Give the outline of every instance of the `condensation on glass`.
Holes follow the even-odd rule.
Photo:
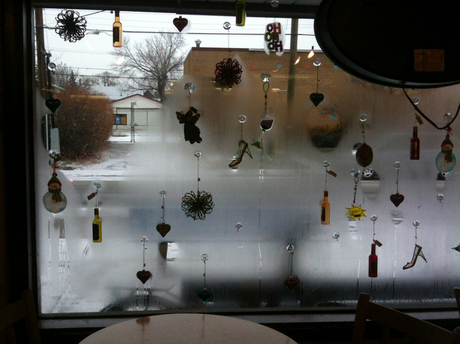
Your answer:
[[[221,309],[347,306],[362,292],[372,293],[375,299],[397,304],[430,302],[434,304],[452,302],[454,285],[458,285],[459,252],[453,249],[460,241],[458,229],[459,185],[456,170],[440,179],[434,162],[446,134],[426,122],[417,128],[421,146],[419,160],[411,160],[410,145],[415,119],[414,111],[401,90],[371,84],[353,77],[338,69],[320,51],[315,54],[323,62],[317,67],[306,57],[311,47],[302,47],[302,57],[296,66],[295,91],[288,90],[289,51],[281,57],[261,51],[206,50],[204,41],[200,48],[191,52],[182,78],[174,82],[161,109],[136,126],[134,142],[111,142],[117,155],[107,169],[57,170],[68,202],[66,210],[59,214],[48,213],[40,203],[50,176],[49,158],[39,131],[41,117],[48,111],[38,96],[35,139],[38,270],[40,309],[43,314],[178,309]],[[459,86],[411,91],[411,96],[419,98],[419,107],[436,122],[444,122],[443,115],[457,108]],[[197,149],[202,153],[199,159],[199,188],[213,195],[214,208],[203,221],[186,217],[181,207],[182,196],[191,191],[197,192]],[[346,215],[354,200],[355,177],[349,170],[362,171],[353,154],[363,141],[363,124],[365,128],[365,142],[374,150],[370,173],[359,178],[355,200],[366,212],[359,220],[350,220]],[[238,59],[243,71],[241,83],[228,90],[218,89],[212,81],[215,64],[228,56]],[[201,131],[202,142],[193,144],[184,140],[183,125],[178,122],[175,111],[187,111],[191,105],[202,115],[196,125]],[[100,215],[103,225],[103,241],[95,244],[92,239],[93,203],[87,200],[95,181],[100,183]],[[268,110],[275,119],[272,129],[264,133],[262,150],[250,144],[259,138],[265,103],[262,74],[271,74],[267,95]],[[372,214],[376,214],[375,235],[382,244],[378,249],[378,278],[368,277],[368,257],[373,238]],[[321,206],[325,188],[324,160],[338,176],[326,178],[331,224],[321,225]],[[396,174],[393,165],[396,160],[400,162],[398,190],[406,197],[397,208],[389,199],[396,189]],[[245,154],[236,169],[228,166],[239,152],[241,139],[245,141],[252,156]],[[419,259],[411,269],[402,269],[412,258],[416,239],[427,260]],[[144,285],[135,275],[145,267],[153,276]],[[205,286],[214,295],[204,304],[197,294]],[[284,284],[292,273],[300,282],[292,292]],[[311,102],[310,95],[318,90],[325,98],[317,107]],[[453,123],[451,139],[455,150],[458,146],[458,123]],[[164,238],[156,229],[162,222],[171,226]],[[287,245],[295,245],[295,256],[286,251]],[[419,222],[415,239],[413,222],[416,218]],[[193,94],[183,87],[193,82]],[[365,124],[359,119],[362,113],[368,115]],[[202,254],[208,257],[203,265]]]

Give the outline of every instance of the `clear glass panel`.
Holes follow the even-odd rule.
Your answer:
[[[222,308],[309,307],[347,305],[361,292],[371,293],[376,299],[397,303],[452,302],[453,286],[457,284],[459,252],[451,249],[459,244],[457,210],[460,204],[456,169],[443,180],[437,180],[435,161],[447,132],[434,129],[427,121],[418,130],[421,146],[420,160],[410,160],[410,141],[415,120],[414,111],[401,90],[374,85],[357,79],[338,69],[319,51],[313,59],[307,59],[312,43],[304,37],[299,39],[300,62],[296,65],[294,93],[289,85],[289,51],[280,56],[263,50],[263,29],[272,19],[254,20],[247,18],[246,30],[259,33],[258,42],[248,46],[244,37],[220,35],[217,40],[201,34],[201,47],[190,50],[198,36],[187,32],[186,60],[183,77],[171,81],[162,105],[143,96],[131,97],[112,104],[114,114],[123,115],[126,122],[114,125],[107,149],[97,159],[83,163],[59,163],[57,173],[68,202],[65,211],[52,215],[41,205],[53,168],[41,138],[42,116],[50,113],[38,91],[35,145],[36,172],[38,270],[41,312],[45,314],[144,310]],[[113,16],[103,13],[87,17],[92,28],[81,42],[62,48],[52,30],[46,31],[46,48],[56,63],[62,62],[84,74],[93,72],[83,61],[94,61],[94,68],[106,68],[115,57],[111,55],[111,37],[104,32],[91,36],[95,29],[111,31]],[[410,97],[418,97],[420,108],[437,123],[444,124],[444,113],[454,112],[458,105],[459,85],[440,89],[410,91]],[[198,189],[211,193],[215,207],[202,221],[185,216],[180,203],[185,194]],[[216,64],[226,58],[238,59],[243,71],[240,83],[229,89],[218,88],[213,82]],[[179,123],[175,112],[186,112],[193,106],[201,116],[197,122],[202,142],[191,144],[184,139],[184,124]],[[139,41],[139,35],[128,33],[139,28],[155,31],[149,14],[120,13],[125,36]],[[359,166],[353,153],[354,144],[365,142],[373,149],[372,177],[362,178],[363,167]],[[368,278],[368,258],[373,237],[372,214],[376,214],[375,236],[384,246],[376,248],[379,261],[377,278]],[[320,225],[321,205],[325,188],[325,159],[337,176],[327,175],[331,218],[330,225]],[[360,220],[350,221],[346,215],[354,200],[354,180],[350,169],[360,170],[355,203],[366,211]],[[97,199],[102,223],[102,243],[93,243],[92,224]],[[262,150],[250,144],[261,136],[260,120],[268,113],[275,118],[272,129],[263,134]],[[214,297],[204,304],[196,294],[205,284],[203,254],[208,254],[206,265],[206,288],[212,291]],[[245,153],[237,169],[228,166],[240,152],[240,140],[245,140],[252,157]],[[419,256],[414,267],[403,270],[403,266],[412,260],[415,243],[422,246],[427,263]],[[290,292],[284,283],[292,274],[299,278],[300,284]],[[46,9],[45,25],[51,27],[58,11]],[[398,188],[405,200],[397,207],[389,200]],[[135,275],[142,270],[150,271],[153,277],[144,284]],[[312,21],[301,21],[300,31],[312,34]],[[310,99],[311,94],[324,94],[324,99],[316,107]],[[164,237],[156,230],[160,224],[170,224],[170,230]],[[160,23],[165,27],[171,24],[174,15],[163,15]],[[458,143],[456,122],[452,125],[454,154]],[[98,197],[88,200],[88,196],[95,191],[94,182],[99,182]],[[206,26],[210,32],[222,30],[223,18],[217,27]],[[398,184],[394,161],[401,161]],[[268,89],[264,87],[263,74],[270,74]],[[285,247],[291,244],[296,247],[292,257]],[[414,219],[420,220],[415,239]],[[282,19],[285,29],[289,31],[290,21]],[[367,114],[366,122],[359,120],[362,113]],[[76,117],[78,128],[86,125]],[[240,115],[247,116],[244,124],[239,121]],[[198,150],[203,153],[199,160],[194,154]],[[106,58],[101,67],[99,54]],[[321,58],[321,64],[315,67],[316,58]],[[230,33],[243,29],[231,27]],[[148,237],[144,250],[142,238]]]

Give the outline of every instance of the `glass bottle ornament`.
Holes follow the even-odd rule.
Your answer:
[[[321,205],[321,224],[324,225],[329,225],[330,223],[330,205],[328,201],[328,191],[324,191],[324,196],[323,201]]]
[[[94,243],[98,243],[102,242],[102,222],[99,216],[99,208],[95,207],[97,208],[94,208],[94,219],[92,223],[92,229],[93,241]]]
[[[48,183],[48,192],[46,192],[42,199],[44,207],[50,212],[56,214],[62,212],[66,208],[67,204],[67,200],[65,194],[61,190],[62,185],[60,181],[57,177],[57,173],[55,171]]]
[[[376,278],[378,275],[378,258],[376,254],[376,245],[377,244],[373,243],[371,245],[371,254],[369,255],[369,259],[368,276],[372,278]]]
[[[451,172],[454,168],[456,164],[456,158],[452,151],[453,147],[453,144],[450,139],[450,135],[448,133],[441,145],[441,152],[437,156],[435,160],[435,164],[438,170],[442,173],[447,173]]]
[[[120,17],[119,10],[115,10],[115,21],[113,24],[113,47],[122,47],[122,25],[120,21]]]
[[[420,158],[420,141],[418,137],[418,126],[414,126],[413,129],[413,135],[410,141],[410,160],[419,160]]]
[[[238,0],[236,3],[236,26],[243,26],[245,25],[246,13],[246,5],[244,1],[242,0]]]

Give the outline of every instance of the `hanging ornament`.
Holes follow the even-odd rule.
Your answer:
[[[269,55],[271,51],[275,51],[277,56],[282,56],[284,52],[284,47],[283,47],[285,35],[282,25],[278,22],[274,22],[266,25],[265,29],[264,40],[264,49],[267,55]]]
[[[263,149],[262,143],[262,139],[265,132],[271,130],[273,126],[275,118],[274,117],[267,114],[267,101],[268,97],[267,94],[270,86],[269,83],[270,74],[262,74],[264,97],[264,113],[260,123],[261,134],[257,140],[250,145],[252,145],[260,149]]]
[[[403,195],[399,193],[398,189],[399,181],[399,172],[401,165],[402,164],[398,161],[396,161],[393,166],[397,171],[396,191],[396,194],[392,194],[390,197],[391,202],[397,207],[404,201],[404,197]]]
[[[183,32],[181,31],[188,25],[188,21],[187,19],[182,17],[183,16],[180,16],[175,18],[174,17],[173,22],[174,26],[178,29],[179,32]]]
[[[443,203],[442,202],[444,198],[444,195],[440,193],[437,195],[437,201],[438,199],[439,203]]]
[[[404,270],[411,268],[416,264],[417,259],[419,256],[422,257],[427,263],[427,261],[422,251],[422,247],[417,244],[417,233],[418,227],[421,223],[417,220],[413,220],[413,225],[415,229],[415,245],[412,260],[405,265],[403,267]]]
[[[410,141],[410,160],[419,160],[420,158],[420,141],[418,137],[418,126],[413,126],[413,135]]]
[[[120,21],[120,12],[119,10],[115,10],[115,21],[113,24],[113,47],[117,48],[122,47],[122,40],[123,42],[122,35],[122,25]]]
[[[456,245],[458,246],[452,248],[452,249],[458,251],[456,252],[460,252],[460,244]]]
[[[234,156],[232,162],[228,166],[232,169],[238,169],[240,163],[241,163],[244,153],[248,154],[251,159],[252,159],[252,155],[249,149],[248,144],[247,142],[243,140],[243,124],[244,124],[246,120],[246,116],[241,114],[238,118],[238,120],[241,125],[241,135],[239,143],[239,147],[237,155]]]
[[[378,258],[376,254],[376,245],[380,247],[383,245],[379,242],[379,241],[375,239],[375,223],[378,218],[376,215],[372,215],[370,219],[373,223],[373,241],[371,245],[371,254],[369,255],[368,276],[372,278],[376,278],[378,275]]]
[[[357,186],[359,182],[360,178],[360,171],[355,171],[354,168],[351,172],[351,173],[354,178],[354,193],[353,202],[350,208],[345,208],[349,211],[346,215],[350,218],[348,219],[353,221],[357,219],[360,221],[361,217],[366,217],[367,216],[363,213],[367,210],[362,209],[361,206],[362,205],[356,206],[356,204]]]
[[[329,174],[336,178],[337,174],[334,172],[329,170],[328,168],[330,165],[328,161],[323,161],[323,165],[325,168],[325,185],[324,196],[323,201],[321,205],[321,224],[324,225],[329,225],[330,223],[330,205],[328,201],[327,179],[327,175]]]
[[[336,240],[337,242],[338,240],[340,236],[341,235],[337,232],[335,232],[332,234],[332,238]]]
[[[181,112],[176,111],[176,116],[180,124],[184,124],[184,133],[185,141],[189,141],[192,144],[196,142],[201,144],[202,139],[200,136],[200,129],[195,125],[201,116],[194,107],[190,107],[188,111],[184,114],[181,110]]]
[[[243,26],[245,25],[246,13],[246,5],[244,1],[242,0],[237,0],[236,5],[236,26]]]
[[[194,155],[197,159],[197,191],[196,195],[193,191],[186,193],[182,199],[181,206],[187,217],[191,217],[195,220],[199,219],[204,220],[207,214],[211,213],[214,207],[214,205],[211,194],[205,191],[200,191],[199,188],[200,179],[199,174],[199,160],[202,155],[202,151],[196,151]]]
[[[359,165],[363,167],[367,167],[368,166],[372,163],[373,159],[373,152],[371,147],[366,144],[365,139],[365,122],[367,119],[367,115],[365,114],[361,114],[360,117],[360,121],[362,122],[363,134],[363,143],[359,147],[356,152],[356,160]]]
[[[55,113],[57,110],[61,105],[61,101],[58,99],[50,98],[52,99],[48,99],[45,101],[45,105],[53,112],[51,113]]]
[[[145,260],[146,244],[148,240],[147,236],[143,236],[141,240],[143,246],[142,250],[143,254],[143,269],[137,272],[136,276],[142,284],[142,290],[139,290],[138,283],[136,286],[136,306],[137,310],[146,310],[149,308],[150,298],[150,287],[146,286],[146,282],[152,277],[151,271],[145,270],[146,264]],[[140,293],[143,297],[143,307],[139,307],[139,297]]]
[[[161,208],[163,213],[162,216],[162,223],[157,225],[156,228],[158,232],[163,236],[161,237],[165,237],[168,232],[170,231],[171,227],[170,225],[165,223],[165,198],[167,194],[166,191],[162,190],[161,192],[160,190],[160,195],[162,198],[163,203]]]
[[[316,68],[317,72],[316,88],[316,92],[311,94],[310,97],[310,99],[315,106],[316,107],[324,100],[324,96],[323,94],[318,92],[319,82],[319,66],[321,65],[321,61],[318,57],[313,63],[313,65],[318,68]]]
[[[87,22],[85,18],[80,16],[79,12],[72,10],[63,10],[56,18],[57,24],[55,28],[55,32],[62,38],[66,41],[73,43],[78,41],[85,37],[86,27]]]
[[[136,275],[139,280],[144,284],[148,281],[147,280],[151,278],[152,276],[151,272],[145,270],[146,265],[145,260],[146,243],[147,243],[148,239],[147,237],[143,236],[141,240],[141,241],[143,244],[143,268],[142,270],[137,272]]]
[[[241,83],[242,67],[239,62],[235,59],[229,58],[224,58],[223,61],[217,63],[215,71],[215,81],[216,85],[222,88],[231,89],[235,83],[237,85]]]
[[[207,254],[202,254],[201,259],[203,261],[204,265],[204,273],[203,271],[204,284],[203,288],[198,291],[198,296],[202,301],[205,304],[210,301],[213,297],[213,294],[211,290],[207,289],[206,284],[206,263],[209,258]]]
[[[293,259],[294,249],[294,245],[288,245],[286,249],[290,254],[290,276],[289,278],[285,280],[285,285],[291,292],[299,285],[300,281],[297,277],[293,275]]]
[[[238,233],[239,231],[243,226],[242,223],[238,222],[237,223],[235,226],[237,230]]]
[[[94,186],[96,190],[88,196],[87,197],[88,200],[90,200],[95,197],[96,197],[94,210],[94,219],[92,223],[92,230],[93,242],[96,243],[102,242],[102,222],[99,216],[99,189],[101,188],[101,184],[98,182],[94,182],[93,185]]]
[[[43,204],[46,209],[50,212],[56,214],[62,212],[66,208],[67,204],[67,200],[65,195],[61,190],[62,185],[60,181],[57,176],[56,167],[56,162],[60,160],[60,152],[56,150],[51,150],[49,153],[50,158],[53,160],[53,171],[51,179],[48,182],[48,190],[43,197]]]
[[[437,168],[441,173],[446,174],[452,171],[456,164],[456,158],[452,151],[453,147],[453,143],[450,139],[451,131],[448,127],[446,136],[441,145],[441,152],[437,156],[435,160],[435,164]]]

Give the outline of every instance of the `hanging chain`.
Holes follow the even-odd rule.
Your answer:
[[[355,174],[354,179],[354,183],[355,183],[354,187],[354,191],[353,204],[356,204],[356,200],[357,190],[358,187],[357,187],[360,177],[359,179],[359,174]]]
[[[397,170],[397,175],[396,186],[397,186],[396,191],[397,195],[399,192],[399,188],[398,190],[399,184],[399,167]]]

